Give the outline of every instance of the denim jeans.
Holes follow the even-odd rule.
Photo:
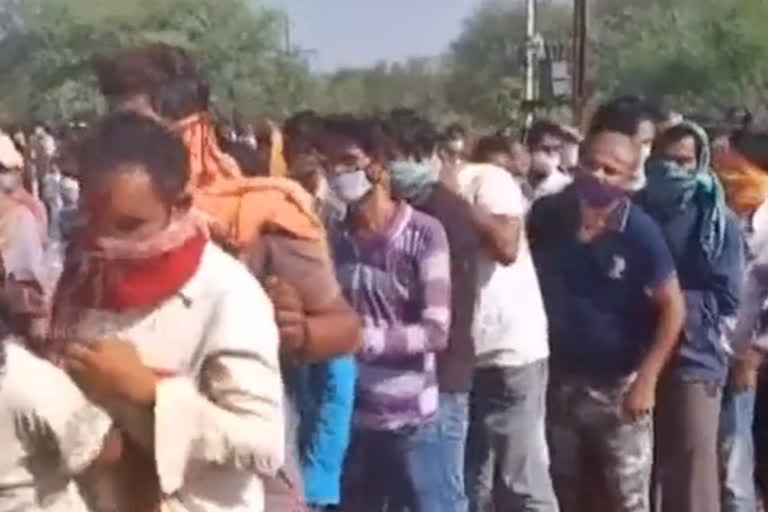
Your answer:
[[[437,470],[437,463],[441,460],[442,454],[440,447],[437,421],[433,421],[417,427],[406,427],[393,431],[381,431],[354,429],[344,472],[344,490],[342,511],[347,512],[442,512],[447,509],[443,506],[443,474]]]
[[[464,472],[465,454],[469,417],[469,395],[465,393],[441,393],[439,399],[438,421],[437,425],[439,442],[439,449],[442,456],[435,470],[441,470],[445,479],[442,493],[445,501],[443,511],[448,512],[468,512],[468,502],[465,489]]]
[[[753,433],[752,429],[756,394],[754,389],[738,392],[729,388],[725,390],[720,418],[720,452],[723,472],[722,479],[723,512],[754,512],[757,508],[757,500],[756,496]]]
[[[558,507],[549,471],[549,456],[545,430],[546,394],[548,375],[548,362],[543,360],[523,367],[479,368],[475,373],[470,405],[470,424],[468,437],[466,469],[465,475],[471,512],[497,511],[556,512]]]

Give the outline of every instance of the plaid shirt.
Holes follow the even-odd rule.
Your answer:
[[[348,225],[340,224],[331,233],[338,278],[348,300],[361,317],[363,328],[363,344],[358,357],[358,378],[355,421],[359,427],[379,430],[393,430],[406,426],[418,425],[432,418],[437,411],[438,393],[435,366],[435,353],[446,348],[450,322],[450,269],[449,248],[444,228],[437,220],[401,202],[389,227],[378,235],[364,239],[353,237]]]

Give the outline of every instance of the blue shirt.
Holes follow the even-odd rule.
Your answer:
[[[700,246],[696,235],[701,216],[699,211],[695,206],[686,209],[669,218],[658,220],[678,267],[678,274],[686,305],[686,322],[678,353],[672,363],[672,368],[676,376],[686,380],[717,382],[723,385],[728,375],[730,355],[724,340],[724,324],[727,319],[735,317],[739,303],[745,270],[745,244],[741,226],[737,218],[729,211],[726,219],[724,245],[721,255],[714,261],[709,261]]]
[[[636,370],[653,341],[658,314],[647,293],[675,275],[674,262],[660,229],[651,218],[627,199],[615,211],[609,223],[608,230],[587,244],[579,240],[580,212],[577,195],[570,188],[556,195],[541,199],[534,204],[529,219],[528,229],[549,321],[553,369],[571,375],[613,381],[627,376]]]

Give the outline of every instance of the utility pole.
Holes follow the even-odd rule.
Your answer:
[[[588,0],[574,0],[573,21],[573,72],[572,70],[573,82],[572,90],[573,98],[573,107],[574,125],[581,126],[584,115],[584,109],[587,98],[586,84],[587,66],[588,68],[587,56],[588,50],[587,46],[589,25],[588,20]]]
[[[537,53],[536,36],[536,0],[527,0],[526,11],[526,62],[525,99],[528,105],[532,105],[536,95],[535,86],[535,69],[538,57]],[[533,120],[533,112],[529,111],[526,116],[525,121],[526,128],[530,126]]]

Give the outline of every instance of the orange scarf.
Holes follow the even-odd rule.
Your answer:
[[[768,174],[757,165],[753,163],[736,150],[732,148],[720,154],[714,164],[715,170],[724,187],[728,204],[739,216],[747,216],[753,214],[757,209],[768,197]]]
[[[322,224],[314,212],[312,197],[297,183],[286,178],[276,177],[244,177],[237,163],[219,148],[207,114],[196,114],[178,123],[176,129],[189,151],[190,161],[189,191],[192,195],[195,207],[207,217],[214,238],[222,238],[238,250],[242,250],[256,241],[263,232],[270,229],[284,232],[300,239],[324,241]]]

